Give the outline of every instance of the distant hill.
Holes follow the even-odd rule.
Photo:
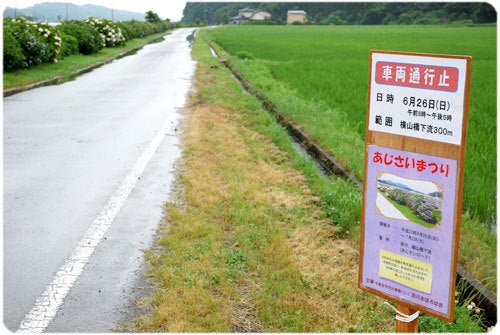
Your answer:
[[[404,184],[388,180],[379,179],[378,181],[379,183],[384,184],[406,190],[411,192],[430,196],[436,198],[440,198],[442,200],[443,196],[442,192],[437,191],[429,193],[424,193],[411,188]]]
[[[112,9],[107,7],[95,5],[85,5],[81,6],[70,3],[49,2],[45,2],[26,8],[14,8],[8,7],[4,10],[3,17],[17,17],[22,16],[34,20],[57,22],[68,19],[69,20],[82,20],[88,17],[96,17],[106,19],[112,19],[115,21],[125,21],[132,20],[145,21],[145,13],[141,13],[122,10]]]
[[[379,179],[378,182],[384,184],[397,187],[401,189],[404,189],[412,192],[421,193],[411,188],[406,185],[396,182],[394,182],[390,180],[385,180]]]

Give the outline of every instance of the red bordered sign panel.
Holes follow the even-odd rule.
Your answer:
[[[404,54],[372,53],[371,58],[370,100],[369,130],[436,141],[458,145],[462,145],[462,131],[464,107],[464,101],[467,79],[468,58],[446,58],[427,55]]]

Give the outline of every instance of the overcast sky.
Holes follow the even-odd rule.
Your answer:
[[[81,5],[90,4],[99,5],[115,9],[126,10],[142,13],[144,13],[151,10],[159,15],[163,19],[169,18],[172,21],[180,21],[182,17],[182,13],[187,0],[110,0],[2,0],[2,12],[7,7],[25,8],[41,2],[54,2],[73,3],[77,5]]]

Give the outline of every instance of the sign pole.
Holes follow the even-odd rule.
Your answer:
[[[396,320],[396,332],[399,333],[417,333],[418,331],[418,323],[419,319],[418,316],[415,320],[408,322],[401,321],[397,319]],[[398,304],[397,306],[397,310],[402,313],[409,315],[416,313],[416,310],[413,309],[403,304]]]

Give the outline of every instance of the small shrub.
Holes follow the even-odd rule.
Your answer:
[[[154,23],[148,22],[142,22],[133,20],[114,23],[121,29],[126,41],[127,40],[138,38],[142,38],[152,34],[164,32],[175,27],[174,24],[167,20]]]
[[[132,37],[132,31],[130,30],[129,29],[128,25],[123,22],[116,22],[116,25],[121,29],[122,33],[122,34],[127,41],[132,39],[135,37]]]
[[[15,37],[13,35],[12,26],[4,24],[4,34],[3,41],[4,45],[3,56],[3,72],[11,72],[24,67],[26,59],[23,53],[23,51]]]
[[[71,21],[65,21],[60,25],[58,26],[58,30],[65,34],[69,35],[73,37],[77,40],[79,52],[86,55],[98,52],[100,50],[105,46],[105,44],[98,30],[91,26],[80,21],[73,20]]]
[[[62,40],[57,30],[49,25],[44,23],[36,23],[28,21],[22,17],[14,19],[4,19],[4,30],[10,33],[4,35],[4,45],[11,43],[6,48],[11,52],[10,57],[14,54],[14,58],[8,61],[12,61],[8,67],[12,70],[18,69],[19,62],[20,58],[18,54],[19,50],[13,42],[12,36],[16,40],[18,45],[22,51],[24,57],[24,61],[21,67],[27,68],[44,63],[48,63],[57,62],[61,50]],[[12,67],[15,63],[17,68]]]
[[[98,31],[101,37],[104,42],[106,47],[111,47],[123,45],[125,44],[125,38],[122,33],[121,28],[112,21],[107,19],[102,19],[94,18],[90,17],[85,19],[84,22],[93,27]]]
[[[131,20],[132,21],[121,22],[117,24],[121,29],[124,36],[128,39],[141,38],[150,35],[154,33],[154,24],[147,22],[142,22]]]
[[[62,42],[62,46],[61,53],[63,57],[65,57],[73,54],[77,54],[79,53],[79,49],[78,40],[74,37],[73,36],[62,33],[61,34]]]

